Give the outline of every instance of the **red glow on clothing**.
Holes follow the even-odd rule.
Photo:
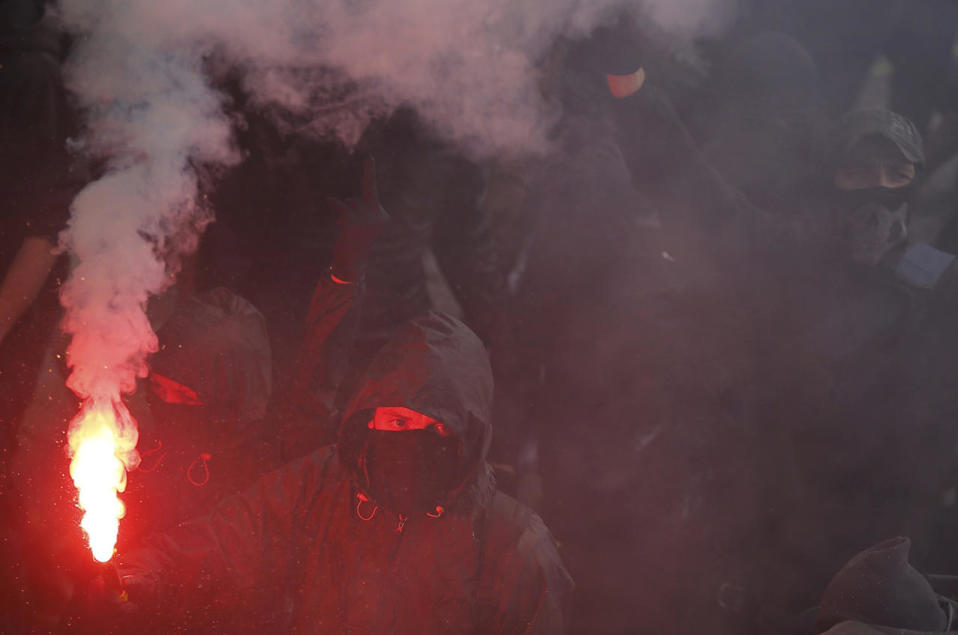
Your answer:
[[[204,405],[202,401],[194,390],[182,384],[155,372],[151,372],[150,377],[150,386],[153,392],[165,402],[173,404],[196,406],[200,406]]]

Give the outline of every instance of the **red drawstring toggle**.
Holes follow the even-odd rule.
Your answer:
[[[367,515],[363,515],[362,510],[363,503],[369,503],[370,501],[368,497],[360,491],[357,495],[357,500],[356,513],[359,518],[364,521],[369,521],[374,518],[378,510],[378,506],[374,505],[372,511]]]
[[[198,487],[206,485],[210,478],[210,472],[207,462],[211,459],[211,455],[207,453],[201,453],[190,465],[187,471],[187,477],[191,484]],[[201,459],[204,474],[201,480],[194,479],[192,474],[197,464]]]
[[[167,454],[166,450],[159,454],[158,458],[148,466],[146,459],[158,453],[162,450],[162,441],[157,439],[155,447],[141,454],[141,461],[139,469],[144,472],[152,472],[156,470]]]

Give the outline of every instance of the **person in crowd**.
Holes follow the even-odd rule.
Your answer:
[[[441,139],[411,107],[401,107],[387,118],[373,122],[358,142],[354,156],[376,156],[377,184],[383,204],[390,210],[390,221],[370,251],[366,272],[366,293],[370,303],[363,315],[362,331],[388,331],[391,325],[430,309],[434,304],[429,296],[423,262],[426,252],[431,252],[461,309],[463,320],[490,346],[495,338],[503,296],[503,277],[498,260],[498,249],[492,234],[489,220],[480,204],[485,188],[483,176],[477,165],[451,144]]]
[[[789,214],[803,197],[803,189],[815,173],[820,157],[826,119],[820,94],[818,69],[805,49],[791,37],[781,33],[764,32],[737,44],[718,61],[704,91],[710,111],[703,124],[706,129],[703,150],[704,158],[719,171],[728,184],[744,194],[754,205],[772,214]]]
[[[399,325],[438,306],[429,271],[447,283],[455,305],[448,310],[459,310],[464,321],[487,343],[495,360],[506,330],[503,320],[504,283],[496,245],[486,213],[479,205],[483,190],[482,175],[478,167],[436,136],[411,108],[405,107],[371,125],[359,141],[353,156],[376,156],[379,195],[390,212],[390,220],[379,227],[363,264],[364,280],[362,299],[351,309],[349,318],[333,333],[315,332],[315,298],[304,331],[306,343],[299,353],[280,411],[290,433],[299,428],[296,452],[303,453],[336,440],[336,425],[364,367]],[[312,354],[319,341],[342,352],[343,358]],[[342,205],[334,199],[330,203],[343,219]],[[326,422],[326,427],[316,431],[316,421]],[[431,270],[427,266],[427,260],[436,264]]]
[[[216,221],[205,230],[202,268],[208,271],[214,286],[226,286],[251,302],[263,315],[269,327],[275,387],[274,400],[280,405],[288,394],[283,388],[289,384],[302,336],[301,330],[315,281],[327,266],[336,230],[335,210],[324,204],[328,197],[343,197],[349,153],[342,142],[331,136],[290,134],[280,114],[264,111],[250,98],[234,68],[215,74],[217,86],[229,96],[228,109],[231,116],[244,123],[235,130],[236,143],[245,159],[219,178],[208,194],[210,207],[216,212]]]
[[[208,511],[216,502],[251,483],[254,479],[278,466],[278,453],[270,438],[276,432],[264,424],[271,387],[271,356],[265,322],[261,314],[246,300],[222,286],[184,299],[157,332],[162,349],[151,357],[145,403],[138,404],[139,442],[141,461],[125,494],[129,512],[124,520],[123,541],[132,541],[148,532],[161,530]]]
[[[560,43],[544,85],[562,112],[551,133],[554,151],[519,168],[524,186],[510,202],[513,217],[523,217],[527,229],[520,246],[511,253],[509,287],[516,364],[502,378],[497,407],[515,422],[500,456],[515,469],[517,494],[538,507],[563,544],[563,556],[577,582],[574,628],[579,632],[625,632],[638,622],[651,631],[683,631],[688,624],[671,609],[679,602],[700,606],[690,593],[700,551],[693,530],[700,509],[696,469],[709,429],[698,420],[714,386],[705,388],[683,369],[703,340],[681,333],[689,306],[681,301],[690,284],[687,274],[703,261],[698,253],[669,242],[667,197],[642,185],[630,168],[628,138],[622,135],[606,74],[633,75],[636,101],[647,88],[660,95],[658,69],[639,53],[614,70],[603,64],[623,53],[610,32],[604,29],[586,39]],[[655,127],[648,129],[650,145],[667,134]],[[644,82],[634,74],[643,67]]]
[[[776,307],[768,324],[775,339],[762,349],[764,404],[757,418],[776,428],[783,442],[773,450],[778,462],[792,465],[787,477],[767,487],[770,530],[752,539],[768,553],[751,572],[752,583],[767,588],[761,594],[778,607],[809,600],[808,593],[824,584],[835,561],[848,557],[847,547],[898,533],[919,531],[914,495],[927,474],[915,468],[917,456],[932,457],[923,441],[926,430],[916,425],[908,391],[908,352],[925,319],[921,302],[935,258],[922,252],[914,253],[908,243],[907,210],[923,167],[922,138],[909,120],[885,109],[848,112],[831,131],[828,157],[806,203],[820,220],[819,231],[799,249],[779,256],[775,276],[758,289],[758,296]],[[789,584],[771,585],[776,569],[803,563]],[[812,526],[817,533],[814,540],[807,539]]]
[[[280,465],[273,431],[263,424],[271,387],[271,354],[263,316],[248,302],[224,286],[199,292],[204,282],[195,269],[201,258],[187,258],[177,284],[152,301],[148,312],[161,349],[151,358],[150,372],[124,400],[138,422],[141,465],[131,474],[125,496],[128,506],[119,544],[207,511],[215,502],[251,483],[256,477]],[[64,336],[53,338],[43,352],[43,371],[31,396],[17,434],[18,450],[11,463],[11,492],[21,496],[11,521],[22,538],[22,549],[16,555],[21,593],[29,593],[33,601],[24,607],[33,629],[50,628],[70,612],[64,600],[91,572],[91,564],[77,524],[80,512],[75,503],[75,489],[66,468],[68,463],[61,446],[63,432],[78,410],[79,400],[64,386],[67,373],[62,352],[66,342]]]
[[[337,444],[320,449],[262,478],[247,491],[222,501],[208,516],[181,524],[118,556],[119,570],[133,604],[167,613],[181,609],[201,618],[201,628],[220,606],[234,611],[248,600],[260,632],[306,631],[563,633],[572,583],[559,558],[553,538],[536,514],[497,490],[485,457],[491,440],[492,372],[484,345],[468,327],[447,315],[428,313],[402,325],[369,364],[342,421]],[[326,292],[326,322],[337,323],[364,280],[358,272],[370,244],[355,231],[339,242],[328,278],[319,283]],[[351,201],[350,212],[359,225],[375,225],[386,217],[379,205],[371,166],[367,164],[363,199]],[[360,254],[343,252],[358,246]]]
[[[757,272],[741,265],[759,253],[763,257],[785,250],[807,250],[821,221],[808,211],[812,180],[818,176],[823,143],[824,119],[817,100],[817,75],[814,65],[796,41],[777,33],[763,33],[734,47],[697,91],[702,105],[686,119],[680,116],[662,80],[644,62],[644,52],[634,31],[599,33],[602,46],[593,45],[588,56],[590,75],[604,79],[602,92],[594,91],[593,99],[604,101],[614,123],[615,136],[636,188],[652,200],[660,214],[664,249],[678,262],[707,258],[697,269],[719,268],[747,278]]]
[[[830,167],[832,188],[829,195],[841,226],[841,233],[853,261],[866,266],[896,266],[896,259],[902,255],[900,248],[908,243],[908,223],[910,208],[916,193],[924,163],[921,134],[910,120],[894,112],[880,109],[868,109],[849,112],[839,123],[835,151]],[[907,268],[898,267],[898,272],[907,276]]]

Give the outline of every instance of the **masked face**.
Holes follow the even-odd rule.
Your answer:
[[[457,470],[460,460],[460,443],[441,423],[408,409],[380,408],[369,426],[365,456],[365,471],[369,492],[377,502],[390,509],[407,515],[430,512],[438,505],[443,504],[448,494],[456,485]]]
[[[904,243],[907,237],[908,202],[901,200],[901,193],[894,190],[886,192],[881,188],[854,192],[858,197],[847,197],[857,201],[843,208],[843,236],[846,241],[851,259],[855,262],[869,266],[876,266],[886,254],[896,247]]]
[[[834,192],[833,197],[840,213],[844,238],[853,261],[870,266],[877,265],[884,256],[907,239],[908,208],[916,173],[915,165],[907,161],[894,144],[880,137],[870,137],[857,144],[849,153],[844,163],[836,170],[833,180]]]

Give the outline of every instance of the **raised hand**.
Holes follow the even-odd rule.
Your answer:
[[[339,215],[340,235],[335,245],[331,267],[331,272],[335,279],[341,282],[353,282],[361,276],[370,249],[388,221],[389,216],[379,202],[376,175],[375,160],[370,156],[364,163],[361,198],[352,198],[345,201],[329,199]]]

